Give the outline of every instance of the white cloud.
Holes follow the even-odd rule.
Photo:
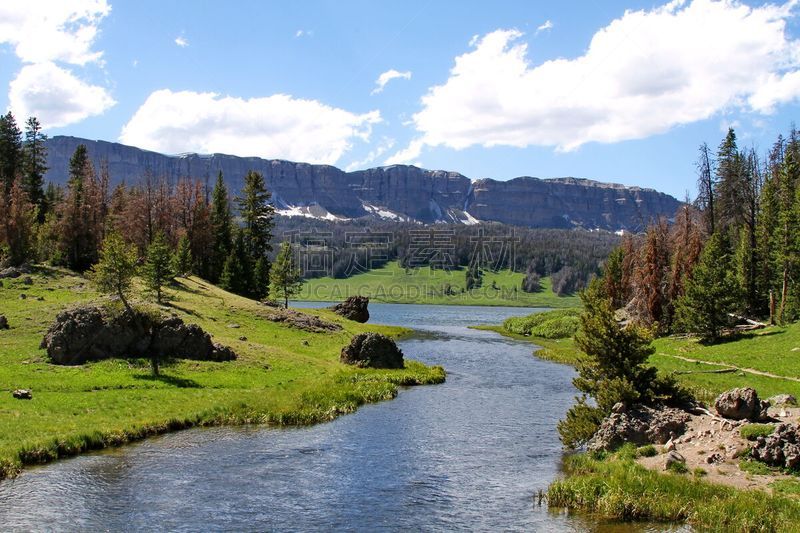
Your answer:
[[[569,151],[589,142],[611,143],[659,134],[676,126],[703,120],[733,109],[745,112],[767,113],[780,103],[791,101],[800,96],[800,42],[787,36],[786,25],[797,2],[752,8],[737,1],[678,0],[651,10],[629,11],[595,33],[584,55],[571,59],[555,59],[534,66],[528,59],[528,48],[518,30],[499,30],[483,36],[470,51],[456,58],[446,83],[431,88],[422,99],[422,109],[412,117],[419,136],[404,152],[389,159],[396,162],[401,155],[411,158],[426,145],[461,149],[471,146],[552,146]]]
[[[542,24],[536,28],[536,30],[535,34],[552,29],[554,25],[553,25],[552,21],[548,19]]]
[[[176,92],[164,89],[152,93],[123,128],[120,137],[122,142],[143,148],[168,153],[177,153],[189,151],[287,159],[306,162],[334,164],[350,149],[354,140],[369,141],[372,125],[381,122],[380,112],[376,111],[359,114],[328,106],[315,100],[296,99],[288,95],[278,94],[266,97],[247,99],[188,91]]]
[[[112,10],[105,0],[39,0],[27,2],[15,1],[0,2],[0,43],[12,46],[16,55],[25,64],[10,83],[8,96],[10,107],[20,120],[35,114],[46,128],[65,126],[103,112],[116,103],[105,88],[88,83],[78,78],[73,70],[62,67],[58,63],[82,67],[93,62],[103,66],[102,51],[92,50],[101,21]]]
[[[365,168],[394,147],[396,142],[394,139],[387,137],[383,137],[381,141],[374,149],[369,152],[365,158],[351,162],[345,169],[348,172]]]
[[[18,117],[36,116],[49,127],[59,127],[78,122],[88,117],[100,114],[116,103],[104,87],[87,84],[76,77],[69,71],[49,62],[24,66],[10,85],[9,96],[10,106]]]
[[[395,79],[404,79],[409,80],[412,75],[412,71],[407,71],[401,72],[394,69],[390,69],[380,75],[376,81],[376,88],[370,94],[376,94],[382,92],[386,85],[391,81]]]
[[[295,38],[308,37],[312,37],[313,35],[313,30],[308,30],[298,29],[295,34]]]
[[[93,51],[92,46],[98,32],[99,22],[112,10],[105,0],[36,0],[34,1],[8,1],[0,2],[0,44],[8,44],[14,47],[16,55],[25,63],[37,63],[51,61],[60,61],[76,65],[83,65],[101,60],[102,52]]]
[[[183,48],[187,47],[189,44],[188,40],[182,35],[177,37],[174,40],[175,44],[180,47]]]
[[[390,165],[408,163],[417,159],[420,155],[425,144],[423,139],[413,139],[406,148],[402,149],[385,160],[384,165]]]

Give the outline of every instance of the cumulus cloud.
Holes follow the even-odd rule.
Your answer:
[[[785,28],[797,2],[751,8],[735,0],[686,2],[678,0],[651,10],[629,11],[595,33],[584,55],[570,59],[553,59],[534,66],[528,58],[528,48],[518,30],[497,30],[474,41],[474,49],[456,58],[446,83],[431,88],[422,99],[422,109],[412,117],[419,137],[390,161],[416,157],[424,146],[447,146],[458,150],[472,146],[553,146],[560,150],[573,150],[588,142],[611,143],[654,135],[731,110],[768,114],[779,104],[795,100],[800,94],[800,42],[789,37]]]
[[[111,10],[106,0],[76,0],[67,2],[62,0],[37,0],[35,1],[12,1],[0,2],[0,43],[13,46],[16,54],[24,63],[37,63],[51,61],[60,61],[77,65],[82,65],[100,60],[102,52],[93,51],[92,46],[98,31],[98,24]]]
[[[295,33],[295,38],[308,37],[314,36],[313,35],[313,30],[308,30],[298,29]]]
[[[394,69],[390,69],[380,75],[376,81],[376,87],[370,94],[376,94],[382,92],[386,85],[391,81],[395,79],[404,79],[409,80],[412,75],[412,71],[407,71],[401,72]]]
[[[116,103],[104,88],[85,83],[68,71],[50,62],[24,66],[10,85],[9,94],[10,106],[19,117],[36,116],[49,127],[59,127],[78,122],[88,117],[99,114]]]
[[[188,40],[183,36],[179,36],[174,39],[175,44],[180,47],[183,48],[187,47],[189,44]]]
[[[72,67],[65,68],[55,63],[79,67],[94,63],[103,65],[102,51],[92,50],[100,22],[111,10],[106,0],[39,0],[26,2],[0,2],[0,44],[10,45],[24,65],[10,83],[8,96],[11,109],[20,119],[35,114],[46,128],[64,126],[103,112],[115,103],[105,88],[87,83],[79,78]]]
[[[554,25],[553,25],[552,21],[548,19],[542,24],[536,28],[536,34],[552,29]]]
[[[372,125],[381,121],[380,113],[375,111],[359,114],[328,106],[315,100],[298,99],[288,95],[280,94],[258,98],[244,99],[210,93],[186,91],[176,92],[166,89],[153,92],[123,128],[120,138],[122,142],[143,148],[166,153],[194,152],[282,158],[305,162],[334,164],[351,148],[354,140],[369,141]]]

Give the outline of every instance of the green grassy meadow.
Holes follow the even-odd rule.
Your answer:
[[[19,279],[2,281],[0,289],[0,313],[7,316],[11,329],[0,331],[0,477],[13,475],[25,464],[45,462],[84,451],[119,444],[169,430],[200,425],[253,423],[283,425],[307,424],[331,420],[365,403],[394,398],[400,385],[436,383],[444,381],[444,369],[407,360],[404,370],[361,370],[338,363],[340,349],[358,332],[374,331],[398,337],[406,333],[402,328],[359,324],[345,320],[326,310],[308,311],[343,326],[343,331],[312,333],[263,319],[266,309],[261,304],[226,292],[197,278],[179,278],[163,311],[175,313],[187,322],[197,323],[217,341],[233,348],[240,357],[233,362],[175,361],[164,364],[160,378],[152,378],[148,360],[113,359],[71,367],[50,364],[39,343],[57,313],[68,306],[99,299],[87,279],[62,270],[40,268],[32,276],[34,283],[28,287]],[[32,389],[33,400],[12,399],[11,391],[18,388]]]
[[[542,290],[538,293],[524,293],[520,288],[524,275],[506,270],[497,272],[484,271],[482,287],[465,291],[465,270],[448,271],[425,268],[405,270],[396,262],[391,262],[383,267],[342,279],[326,277],[308,280],[296,299],[314,301],[340,301],[352,295],[369,296],[372,301],[388,303],[412,303],[419,304],[541,307],[576,307],[580,299],[576,296],[561,297],[552,292],[550,278],[542,278]],[[454,294],[445,294],[448,284]]]

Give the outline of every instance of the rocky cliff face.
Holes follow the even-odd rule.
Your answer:
[[[169,156],[115,143],[60,136],[48,140],[48,179],[57,183],[66,183],[69,158],[79,144],[85,144],[96,166],[107,160],[113,183],[135,183],[147,172],[174,181],[184,177],[204,180],[211,184],[221,170],[231,191],[240,191],[244,175],[250,170],[261,172],[273,195],[276,207],[283,215],[338,219],[366,217],[425,222],[448,222],[475,223],[479,221],[494,221],[529,227],[576,227],[637,231],[658,216],[672,217],[680,204],[674,197],[652,190],[573,178],[543,179],[525,177],[504,181],[484,179],[474,181],[456,172],[424,170],[413,166],[396,165],[347,173],[333,166],[217,154],[209,155],[187,154]]]

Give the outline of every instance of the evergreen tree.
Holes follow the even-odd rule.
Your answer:
[[[99,262],[91,268],[91,277],[100,292],[117,296],[129,312],[133,313],[127,297],[132,286],[132,282],[137,270],[137,254],[135,246],[129,245],[116,233],[110,233],[106,238],[101,249]]]
[[[271,194],[266,188],[263,177],[260,173],[251,170],[246,176],[241,196],[237,200],[239,211],[243,226],[242,231],[245,251],[249,259],[249,264],[254,267],[259,261],[263,259],[262,272],[266,273],[268,279],[270,266],[267,255],[272,249],[271,243],[274,220],[274,209],[270,204]],[[264,297],[268,294],[259,295],[254,283],[250,282],[252,294],[257,297]]]
[[[778,192],[778,201],[779,209],[778,216],[777,239],[779,247],[776,251],[777,265],[777,271],[780,275],[780,305],[777,319],[781,322],[789,318],[786,313],[789,305],[791,279],[797,279],[798,266],[800,262],[800,251],[797,237],[800,232],[800,215],[797,208],[797,185],[800,178],[800,163],[795,143],[790,141],[787,148],[780,174],[780,186]]]
[[[17,124],[13,115],[10,111],[5,115],[0,115],[0,192],[8,194],[17,176],[22,173],[22,133]]]
[[[745,197],[747,186],[743,171],[743,162],[737,146],[735,133],[733,128],[729,128],[727,135],[720,145],[717,156],[717,192],[720,229],[733,228],[737,230],[741,225],[745,217],[744,212],[747,202]]]
[[[585,355],[577,365],[578,375],[572,382],[582,394],[577,400],[577,404],[570,409],[565,420],[559,421],[558,430],[563,443],[570,448],[576,448],[586,443],[595,433],[603,417],[610,413],[611,409],[617,402],[650,404],[661,401],[672,403],[684,400],[686,395],[671,380],[658,377],[655,367],[647,366],[648,357],[654,352],[648,332],[634,325],[623,327],[616,320],[613,307],[601,280],[595,279],[581,295],[584,309],[580,317],[581,328],[575,338],[576,344]],[[594,405],[589,404],[589,398],[594,399]]]
[[[671,236],[673,253],[670,278],[670,285],[668,293],[670,312],[674,311],[673,306],[684,293],[686,283],[698,261],[703,248],[703,241],[700,228],[700,222],[694,208],[687,203],[681,207],[677,213]]]
[[[213,237],[213,242],[208,276],[210,281],[215,283],[219,281],[225,263],[230,254],[233,244],[232,234],[233,230],[233,223],[227,189],[224,182],[221,170],[212,193],[210,218]]]
[[[48,168],[46,167],[47,155],[45,143],[47,137],[43,132],[39,122],[35,117],[31,117],[26,121],[25,138],[23,146],[23,166],[24,188],[30,200],[37,208],[37,218],[40,223],[44,221],[48,206],[46,202],[44,190],[44,175]]]
[[[668,295],[670,281],[671,259],[671,245],[669,237],[669,229],[665,220],[661,219],[655,223],[648,226],[645,237],[645,241],[640,254],[639,264],[633,282],[633,297],[635,314],[638,321],[648,326],[656,325],[663,331],[668,331],[671,322]]]
[[[162,302],[164,286],[173,280],[175,275],[171,267],[171,255],[170,250],[163,232],[158,232],[154,238],[153,242],[149,245],[145,262],[143,268],[143,277],[148,290],[155,295],[158,303]]]
[[[283,298],[285,308],[288,308],[288,300],[299,293],[303,283],[301,272],[295,260],[293,249],[289,241],[284,241],[281,246],[273,267],[271,276],[272,294],[279,298]]]
[[[625,289],[622,284],[623,272],[624,252],[621,247],[616,247],[611,253],[605,263],[603,270],[604,289],[609,298],[614,309],[618,309],[625,306],[627,302],[625,296]]]
[[[253,267],[249,256],[246,249],[244,231],[237,230],[233,248],[225,263],[220,281],[220,286],[226,290],[244,296],[250,296],[253,285]]]
[[[35,232],[34,233],[35,216],[34,211],[22,186],[19,177],[13,184],[8,197],[0,190],[0,213],[2,217],[0,221],[0,244],[5,244],[11,265],[19,265],[31,259]]]
[[[686,284],[685,293],[677,302],[677,322],[682,330],[699,334],[704,341],[713,342],[719,340],[723,327],[728,323],[728,313],[735,311],[739,301],[738,284],[732,266],[730,246],[727,235],[723,232],[718,232],[708,240],[699,260]]]
[[[85,145],[79,145],[70,160],[67,194],[61,206],[60,245],[67,264],[70,268],[80,271],[87,269],[96,261],[99,242],[98,236],[93,231],[93,225],[94,217],[91,210],[97,206],[90,201],[94,188],[89,182],[94,180],[94,170]]]
[[[696,199],[695,204],[703,215],[707,233],[712,235],[716,230],[716,192],[717,186],[715,177],[716,173],[714,170],[709,148],[707,144],[703,143],[699,149],[699,155],[696,164],[698,175],[698,195]]]
[[[189,238],[185,235],[182,235],[179,240],[177,248],[173,260],[173,271],[176,276],[185,276],[191,272],[192,268],[192,257]]]

